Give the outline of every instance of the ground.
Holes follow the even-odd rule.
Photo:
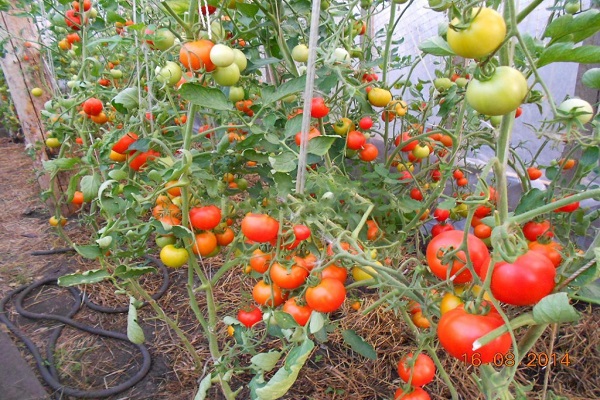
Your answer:
[[[367,360],[354,353],[344,345],[339,333],[332,334],[328,343],[318,345],[286,399],[388,399],[399,384],[396,368],[397,361],[416,346],[411,332],[394,312],[381,307],[363,317],[346,305],[331,317],[343,328],[355,330],[377,349],[378,357],[376,361]],[[50,276],[57,277],[69,271],[91,269],[96,265],[69,253],[33,256],[32,251],[55,249],[66,246],[47,223],[50,213],[41,201],[31,159],[25,154],[23,146],[0,137],[0,201],[3,211],[0,215],[0,296],[4,297],[12,289]],[[571,399],[600,399],[600,339],[596,333],[600,326],[600,310],[580,303],[577,308],[586,316],[576,326],[561,326],[553,336],[549,328],[544,338],[535,349],[537,353],[554,353],[559,357],[569,352],[570,366],[557,364],[550,370],[548,390]],[[98,337],[65,327],[56,347],[55,358],[61,381],[67,385],[87,390],[114,386],[135,372],[142,358],[131,344]],[[152,359],[151,373],[133,388],[109,398],[139,400],[193,399],[199,373],[194,371],[190,357],[184,352],[174,334],[147,309],[142,309],[140,315]],[[171,289],[158,301],[168,315],[178,320],[202,359],[208,358],[207,346],[185,300],[186,270],[170,271]],[[73,303],[65,289],[48,287],[35,293],[24,303],[31,311],[64,313]],[[240,279],[239,270],[226,277],[216,296],[223,305],[219,315],[234,315],[250,284]],[[475,386],[469,376],[472,370],[449,358],[440,349],[438,353],[464,399],[475,399]],[[84,307],[74,319],[87,325],[125,332],[126,315],[98,313]],[[14,307],[9,307],[9,316],[43,349],[44,341],[58,323],[34,321],[14,315]],[[533,381],[532,399],[541,399],[545,370],[535,362],[531,365],[522,364],[518,372],[521,382]],[[85,288],[93,300],[104,305],[126,305],[127,298],[115,294],[113,288],[107,284]],[[439,376],[426,388],[435,400],[450,397]],[[143,283],[149,292],[156,291],[162,282],[162,276],[156,275],[147,278]],[[74,237],[82,230],[75,215],[66,226],[66,232]],[[10,335],[31,368],[36,369],[33,359],[15,337]],[[359,292],[366,307],[376,299],[375,292]],[[234,388],[248,383],[250,376],[241,376],[232,381]],[[233,340],[225,334],[226,326],[221,322],[218,327],[222,341]],[[240,355],[240,365],[248,364],[249,355]],[[213,392],[210,399],[220,399],[218,392]],[[265,343],[266,347],[278,345],[275,341]],[[245,389],[239,398],[249,398]]]

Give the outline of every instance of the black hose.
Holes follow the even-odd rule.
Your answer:
[[[43,314],[34,313],[25,309],[22,302],[33,290],[46,285],[57,285],[57,278],[47,278],[29,285],[24,285],[10,292],[0,302],[0,319],[11,331],[17,337],[24,343],[35,359],[39,372],[46,383],[61,396],[67,395],[79,398],[99,398],[111,396],[122,392],[132,387],[146,376],[150,369],[151,363],[151,357],[146,346],[131,343],[125,334],[88,326],[71,319],[80,309],[83,303],[96,311],[110,313],[127,312],[129,307],[110,308],[97,305],[93,303],[76,288],[72,287],[65,288],[70,292],[74,301],[72,306],[67,315]],[[93,334],[127,342],[133,344],[142,355],[143,359],[141,367],[136,374],[121,384],[107,389],[93,390],[87,391],[66,386],[60,383],[54,361],[54,348],[63,329],[66,325]],[[53,332],[48,341],[46,360],[43,359],[38,348],[25,334],[16,327],[8,317],[6,310],[6,304],[16,296],[14,306],[17,313],[29,319],[38,320],[44,319],[60,322],[64,325],[59,325]],[[152,296],[156,300],[165,293],[169,285],[168,269],[159,261],[153,258],[146,257],[161,268],[163,275],[163,283],[160,290]]]

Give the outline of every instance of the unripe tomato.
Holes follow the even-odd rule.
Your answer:
[[[38,87],[31,89],[31,94],[35,97],[41,97],[43,94],[44,93],[42,89]]]
[[[506,25],[502,15],[490,8],[472,8],[472,19],[466,28],[458,27],[455,30],[454,26],[458,26],[460,22],[457,18],[453,19],[447,32],[447,41],[449,45],[456,54],[465,58],[469,58],[480,59],[490,54],[500,46],[506,35]]]
[[[577,98],[572,98],[564,101],[558,106],[558,110],[567,115],[573,116],[583,124],[588,123],[593,117],[594,112],[592,107],[587,101]]]
[[[362,266],[359,268],[358,266],[354,266],[351,271],[353,279],[358,282],[359,281],[367,280],[375,278],[373,277],[378,274],[376,270],[372,267],[370,266]]]
[[[227,86],[233,86],[239,81],[240,77],[240,71],[238,65],[233,63],[225,67],[217,67],[212,74],[213,78],[218,85]]]
[[[334,124],[333,125],[333,129],[335,133],[341,136],[345,136],[348,132],[355,130],[355,126],[353,122],[348,118],[344,117]]]
[[[243,88],[242,87],[232,86],[229,91],[229,100],[233,102],[237,102],[243,100],[245,97],[245,92]]]
[[[189,260],[189,255],[187,251],[183,248],[177,248],[172,244],[167,244],[161,249],[160,254],[160,258],[162,263],[166,266],[172,268],[179,268],[185,264]]]
[[[297,44],[292,50],[292,57],[294,61],[298,62],[302,62],[304,63],[308,61],[309,51],[308,47],[304,44]]]
[[[225,45],[221,44],[217,44],[212,47],[209,54],[211,62],[218,67],[227,67],[234,63],[235,54],[231,48]]]
[[[527,81],[521,72],[513,68],[505,66],[499,66],[490,79],[483,81],[473,79],[469,84],[466,91],[466,99],[470,106],[480,113],[491,116],[503,115],[515,110],[520,106],[527,94],[528,86]]]
[[[61,143],[58,138],[52,137],[50,137],[45,140],[45,142],[46,146],[50,148],[57,148],[61,146]]]
[[[239,71],[242,72],[247,68],[247,59],[245,55],[241,50],[237,49],[233,49],[234,55],[234,62],[238,67]]]
[[[183,73],[180,66],[174,62],[168,60],[165,65],[161,68],[157,66],[158,72],[156,77],[158,81],[162,83],[166,83],[170,85],[175,85],[182,79]]]
[[[430,148],[426,145],[421,145],[417,143],[417,144],[412,151],[413,156],[414,156],[418,159],[422,159],[427,158],[430,154]]]
[[[368,94],[368,99],[371,104],[376,107],[385,107],[389,104],[392,99],[392,95],[390,91],[385,89],[379,88],[373,88]]]

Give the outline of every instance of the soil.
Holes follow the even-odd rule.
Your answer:
[[[345,305],[330,317],[343,329],[353,329],[375,347],[378,357],[375,361],[365,359],[352,351],[344,344],[339,330],[331,334],[327,343],[318,344],[291,390],[284,398],[289,400],[352,399],[389,399],[400,383],[396,370],[398,359],[415,348],[413,334],[393,310],[381,306],[364,316]],[[0,214],[0,296],[21,285],[51,276],[56,277],[68,272],[98,267],[73,253],[33,256],[30,252],[66,247],[48,224],[50,213],[41,201],[32,161],[25,153],[23,144],[17,144],[0,137],[0,203],[4,212]],[[600,327],[600,310],[581,303],[579,307],[584,316],[578,324],[561,326],[553,339],[549,328],[535,349],[536,355],[555,353],[559,361],[569,354],[569,365],[557,362],[548,375],[548,391],[570,399],[600,399],[600,338],[596,333]],[[55,355],[61,380],[65,385],[88,390],[114,386],[135,372],[140,363],[140,356],[133,346],[123,342],[98,337],[66,327],[58,342]],[[151,309],[143,308],[139,316],[152,358],[152,367],[148,375],[133,388],[108,399],[150,400],[193,399],[201,372],[194,369],[192,360],[172,331],[156,318]],[[158,302],[168,316],[175,320],[188,336],[200,359],[209,360],[207,344],[186,300],[187,270],[170,270],[171,287]],[[224,277],[215,294],[221,305],[220,316],[235,315],[242,302],[247,301],[250,282],[241,278],[238,270]],[[27,307],[38,312],[64,314],[74,301],[65,289],[49,286],[31,294],[26,303]],[[448,358],[441,349],[438,353],[463,399],[477,399],[477,389],[470,376],[474,369]],[[74,319],[88,325],[125,333],[127,314],[103,314],[83,307]],[[16,316],[11,307],[8,313],[44,352],[44,341],[57,323],[31,320]],[[532,382],[530,399],[541,399],[546,368],[535,363],[520,366],[518,374],[520,383]],[[105,306],[120,306],[128,304],[125,296],[115,294],[111,284],[96,284],[85,288],[92,300]],[[451,396],[439,375],[426,389],[433,399],[446,399]],[[247,385],[252,375],[238,375],[231,380],[233,388],[243,387],[239,399],[249,399]],[[79,225],[75,214],[64,228],[71,238],[82,237],[86,228]],[[146,277],[141,284],[151,293],[161,285],[162,277],[158,274]],[[364,310],[378,298],[374,291],[359,292]],[[33,370],[35,366],[33,359],[15,337],[10,335]],[[226,325],[221,321],[216,327],[222,343],[234,340],[226,335]],[[250,355],[237,353],[237,364],[248,366]],[[268,339],[263,345],[265,349],[278,347],[278,341]],[[223,398],[215,388],[208,397],[214,400]],[[203,266],[207,270],[218,267],[218,261]],[[198,295],[201,310],[205,300]]]

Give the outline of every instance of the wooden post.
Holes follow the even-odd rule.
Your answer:
[[[52,184],[49,174],[44,171],[42,163],[50,158],[49,150],[45,145],[46,135],[40,113],[44,108],[44,103],[53,97],[53,80],[43,62],[40,52],[38,32],[32,20],[21,16],[11,15],[19,12],[14,9],[10,12],[0,12],[0,38],[5,40],[5,56],[0,59],[0,65],[4,73],[9,90],[11,94],[23,133],[27,148],[42,147],[36,154],[34,165],[38,181],[42,191],[48,190]],[[54,189],[58,196],[67,189],[68,183],[62,175],[55,180]],[[43,89],[43,96],[35,97],[31,94],[31,90],[37,87]],[[47,204],[52,210],[55,206],[53,199],[48,199]],[[70,213],[69,207],[62,210],[65,215]]]

